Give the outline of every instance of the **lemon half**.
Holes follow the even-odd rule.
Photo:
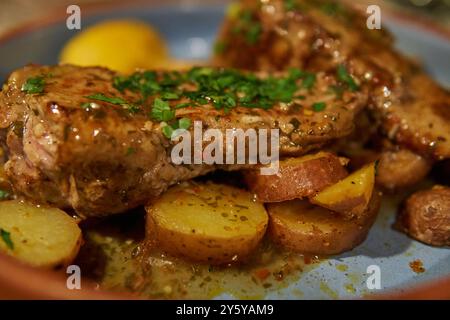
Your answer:
[[[97,24],[85,29],[70,40],[63,49],[60,55],[60,62],[73,64],[83,66],[103,66],[124,73],[128,73],[132,72],[138,68],[148,69],[162,67],[167,65],[169,59],[167,45],[162,37],[153,27],[146,23],[135,20],[111,20]]]

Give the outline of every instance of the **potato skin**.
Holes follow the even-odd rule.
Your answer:
[[[169,190],[158,199],[147,206],[146,236],[149,246],[155,246],[176,257],[182,257],[192,261],[217,265],[236,263],[244,259],[254,251],[265,234],[268,223],[268,216],[264,207],[261,203],[253,201],[251,194],[243,190],[228,186],[209,183],[205,184],[184,183]]]
[[[293,158],[281,161],[278,175],[267,176],[261,175],[259,170],[254,170],[246,171],[244,175],[245,179],[250,191],[256,194],[257,198],[264,203],[279,202],[313,196],[325,188],[339,181],[347,176],[347,172],[343,165],[342,159],[331,153],[327,152],[320,152],[313,155],[309,155],[299,158]]]
[[[439,186],[428,190],[420,191],[414,194],[406,200],[395,224],[396,228],[404,232],[413,238],[427,244],[435,246],[450,246],[450,188]]]
[[[401,149],[394,151],[385,151],[381,153],[380,159],[378,167],[376,180],[378,185],[385,190],[390,191],[395,191],[414,186],[423,180],[429,173],[432,167],[432,162],[413,152],[405,149]]]
[[[295,252],[322,255],[332,255],[341,253],[352,249],[362,243],[365,239],[376,218],[380,207],[381,197],[379,193],[375,192],[365,215],[358,219],[351,220],[347,220],[333,212],[319,206],[315,206],[304,200],[296,200],[278,204],[268,204],[268,210],[270,218],[269,223],[268,233],[273,241]]]
[[[412,187],[424,180],[431,170],[434,162],[406,149],[396,149],[392,146],[381,151],[365,149],[359,150],[350,155],[348,155],[350,159],[350,167],[354,169],[358,169],[368,163],[378,161],[376,181],[379,188],[389,193],[399,191],[403,189]]]

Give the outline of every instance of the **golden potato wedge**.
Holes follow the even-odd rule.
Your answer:
[[[375,163],[371,163],[356,171],[344,179],[333,185],[326,188],[310,199],[312,203],[341,214],[349,219],[363,215],[365,213],[373,194],[375,182]]]
[[[325,208],[313,205],[308,200],[296,200],[285,202],[268,204],[267,208],[270,217],[268,231],[271,238],[274,242],[296,252],[320,255],[327,255],[338,254],[352,249],[364,241],[372,225],[376,218],[380,205],[380,196],[376,192],[372,199],[365,215],[361,219],[346,220],[341,216]]]
[[[146,207],[147,213],[146,233],[148,241],[171,255],[184,257],[194,261],[215,264],[224,264],[236,262],[248,256],[257,246],[264,235],[268,224],[268,216],[263,204],[255,201],[250,193],[230,186],[210,183],[184,183],[170,189],[159,198]]]
[[[54,208],[39,207],[19,201],[12,200],[8,201],[0,202],[0,250],[24,262],[33,266],[50,268],[67,265],[74,259],[78,252],[82,241],[82,236],[81,231],[74,219],[61,210]]]
[[[319,152],[319,153],[296,158],[291,158],[286,160],[280,161],[279,174],[270,176],[261,175],[259,170],[252,170],[248,171],[244,174],[246,182],[251,192],[255,193],[260,201],[265,202],[277,202],[313,196],[325,188],[339,181],[347,176],[347,172],[344,166],[346,161],[329,152]]]

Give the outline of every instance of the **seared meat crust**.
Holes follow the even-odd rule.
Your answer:
[[[155,96],[141,103],[139,112],[129,113],[123,106],[101,101],[94,101],[86,97],[99,93],[133,102],[140,100],[137,94],[128,90],[122,92],[113,87],[114,72],[101,68],[86,68],[67,65],[50,67],[28,66],[13,73],[0,94],[0,127],[7,131],[8,161],[5,168],[17,193],[40,203],[47,203],[64,208],[73,208],[81,216],[99,216],[122,212],[143,204],[150,198],[161,194],[168,186],[209,172],[220,167],[215,165],[175,165],[171,162],[170,153],[173,143],[161,133],[161,123],[153,121],[149,116]],[[210,104],[177,109],[176,118],[187,117],[193,122],[199,120],[203,122],[203,129],[216,128],[221,130],[237,128],[245,129],[280,128],[280,155],[300,155],[351,133],[355,117],[368,100],[365,92],[348,92],[341,97],[329,93],[329,87],[338,83],[334,75],[318,73],[315,87],[311,90],[301,89],[299,93],[306,96],[301,100],[302,105],[279,103],[266,110],[256,108],[236,107],[225,113]],[[20,90],[27,80],[37,76],[46,76],[44,93],[32,94]],[[327,108],[322,111],[313,111],[312,104],[318,101],[327,101]],[[238,166],[222,166],[226,169],[234,169]],[[187,102],[183,99],[172,103]],[[92,103],[86,107],[87,101]]]
[[[300,0],[294,1],[272,0],[263,1],[249,0],[241,0],[239,10],[234,10],[228,16],[218,41],[222,50],[216,54],[215,65],[241,68],[253,70],[285,70],[291,67],[298,67],[307,70],[325,70],[334,74],[340,65],[345,65],[360,86],[367,87],[370,93],[369,107],[374,119],[373,126],[380,126],[380,132],[394,142],[423,156],[439,160],[450,158],[450,94],[434,82],[414,63],[394,51],[392,37],[383,30],[369,30],[366,25],[367,17],[340,2],[327,0]],[[261,27],[257,37],[249,41],[248,32],[257,25]]]

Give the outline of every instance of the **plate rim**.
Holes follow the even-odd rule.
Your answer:
[[[138,8],[144,6],[149,8],[153,7],[162,6],[180,5],[187,10],[200,6],[205,7],[217,7],[231,2],[227,0],[208,0],[208,2],[204,2],[201,0],[192,0],[188,3],[184,3],[179,0],[127,0],[129,1],[112,2],[90,3],[82,4],[82,15],[89,16],[105,12],[105,10],[112,11],[122,8]],[[41,15],[24,21],[15,26],[9,28],[0,34],[0,46],[15,38],[40,29],[51,26],[66,19],[67,19],[66,6],[61,5],[57,5],[48,12]]]
[[[209,7],[215,7],[219,5],[226,5],[233,1],[225,0],[209,0],[205,2],[201,0],[191,0],[188,5],[179,0],[129,0],[125,2],[97,3],[91,3],[83,4],[83,15],[87,15],[91,16],[108,10],[113,11],[121,8],[140,7],[143,5],[149,7],[172,5],[178,4],[187,8],[195,8],[196,6]],[[20,23],[16,26],[9,28],[0,34],[0,46],[9,41],[17,37],[31,32],[37,29],[47,27],[67,19],[66,6],[58,5],[43,15],[29,19]],[[415,26],[422,30],[432,34],[442,40],[450,41],[450,29],[443,26],[437,23],[432,19],[422,16],[417,16],[409,12],[404,12],[399,9],[383,6],[383,12],[393,19],[403,23]],[[353,3],[353,6],[361,10],[361,8]]]
[[[51,281],[54,287],[61,289],[66,287],[61,284],[57,285],[56,282],[62,280],[51,272],[39,270],[24,264],[6,254],[0,252],[0,284],[10,284],[9,288],[14,291],[20,289],[29,294],[31,290],[27,289],[28,282],[22,281],[32,273],[40,279],[35,283],[47,284]],[[388,289],[382,293],[356,298],[357,299],[450,299],[450,276],[444,275],[436,279],[417,284],[397,294],[398,288]],[[67,16],[65,6],[57,6],[47,13],[23,22],[16,26],[8,29],[0,35],[0,46],[15,38],[19,37],[36,30],[44,28],[65,20]],[[410,13],[402,12],[393,8],[383,8],[388,16],[402,23],[413,25],[424,31],[432,34],[442,40],[450,41],[450,30],[425,17],[418,17]],[[105,3],[93,3],[83,4],[83,15],[92,16],[99,13],[125,8],[141,7],[143,4],[147,7],[153,7],[161,5],[166,6],[180,4],[179,0],[129,0],[125,2]],[[94,288],[94,284],[90,281],[86,281],[89,288],[81,291],[75,290],[74,294],[70,294],[70,290],[63,290],[63,294],[52,295],[48,292],[44,298],[75,299],[129,299],[129,296],[104,290],[99,291]],[[198,6],[207,7],[215,7],[219,5],[225,5],[231,1],[217,0],[210,0],[206,3],[200,0],[195,0],[187,4],[181,3],[186,9]],[[9,270],[14,274],[23,276],[10,277],[4,274]]]

